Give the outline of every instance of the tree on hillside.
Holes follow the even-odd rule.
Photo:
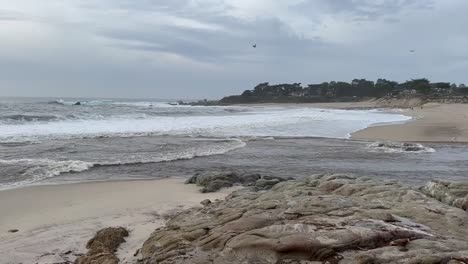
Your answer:
[[[263,95],[264,90],[269,87],[269,83],[267,82],[263,83],[261,83],[255,87],[253,92],[257,95]]]
[[[330,85],[328,82],[324,82],[319,85],[319,89],[318,94],[321,96],[327,96]]]
[[[438,82],[436,83],[432,83],[430,84],[432,88],[448,89],[452,88],[451,87],[451,84],[447,82]]]
[[[398,84],[398,82],[386,80],[387,79],[378,79],[376,83],[375,84],[375,96],[379,97],[384,96],[390,93],[395,89]]]
[[[374,91],[374,83],[375,82],[364,79],[354,79],[351,84],[353,89],[353,96],[372,96],[372,95]]]
[[[352,85],[348,83],[344,82],[337,82],[335,85],[335,92],[336,96],[355,96],[355,94]]]
[[[254,93],[250,90],[245,90],[241,95],[241,96],[246,97],[252,96],[253,94]]]
[[[431,89],[430,82],[428,79],[422,78],[424,79],[413,79],[410,81],[405,82],[407,90],[408,89],[413,89],[420,93],[426,94],[430,93]]]

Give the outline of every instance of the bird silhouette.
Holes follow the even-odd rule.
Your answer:
[[[252,47],[255,48],[257,47],[257,44],[253,44]]]
[[[414,50],[410,50],[411,53],[414,53],[416,51]]]

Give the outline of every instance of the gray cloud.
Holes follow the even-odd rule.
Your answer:
[[[4,21],[13,20],[13,21],[18,20],[24,20],[25,18],[25,16],[20,12],[9,11],[1,10],[0,8],[0,21]]]
[[[465,74],[468,64],[468,37],[465,27],[468,21],[464,13],[468,5],[465,0],[388,0],[384,1],[366,0],[166,0],[103,0],[45,1],[40,5],[34,0],[18,0],[13,4],[6,0],[2,0],[0,14],[0,95],[40,96],[100,96],[174,98],[214,98],[248,89],[259,82],[319,82],[329,80],[349,80],[356,77],[374,79],[381,77],[392,78],[399,81],[423,76],[436,80],[467,82]],[[416,49],[417,53],[409,54],[409,49]],[[257,42],[257,50],[250,46]]]

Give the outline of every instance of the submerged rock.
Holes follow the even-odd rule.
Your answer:
[[[408,143],[386,142],[375,142],[377,143],[372,143],[367,146],[371,149],[376,150],[393,153],[428,153],[435,152],[435,150],[429,147],[425,147],[424,145],[417,143]]]
[[[232,193],[223,201],[214,202],[207,207],[190,209],[172,217],[165,227],[157,229],[144,244],[142,250],[143,262],[149,264],[256,263],[260,264],[287,263],[329,263],[352,264],[379,263],[468,263],[468,217],[465,211],[441,203],[426,196],[417,190],[397,183],[384,183],[362,178],[356,178],[346,175],[332,175],[323,174],[310,177],[302,181],[288,181],[279,183],[272,179],[256,179],[259,188],[272,180],[276,182],[270,190],[260,192],[258,187],[245,188]]]
[[[119,227],[120,228],[108,228],[98,231],[94,238],[88,241],[86,248],[89,249],[87,254],[78,258],[75,262],[75,264],[118,264],[119,260],[114,254],[122,242],[126,242],[124,238],[128,236],[127,229]]]

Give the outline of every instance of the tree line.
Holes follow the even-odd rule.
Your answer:
[[[427,79],[414,79],[401,83],[385,79],[378,79],[376,82],[364,79],[353,79],[350,83],[339,81],[324,82],[319,84],[311,84],[304,86],[300,83],[270,85],[269,82],[261,83],[252,90],[246,90],[239,96],[235,96],[227,97],[223,99],[226,102],[238,100],[243,101],[262,101],[274,99],[294,100],[290,98],[303,98],[316,99],[318,100],[301,100],[304,101],[317,101],[321,98],[343,98],[364,98],[368,97],[377,98],[388,96],[403,94],[421,94],[425,95],[436,94],[468,94],[468,88],[463,84],[458,85],[447,82],[431,82]],[[298,99],[295,101],[302,101]]]

